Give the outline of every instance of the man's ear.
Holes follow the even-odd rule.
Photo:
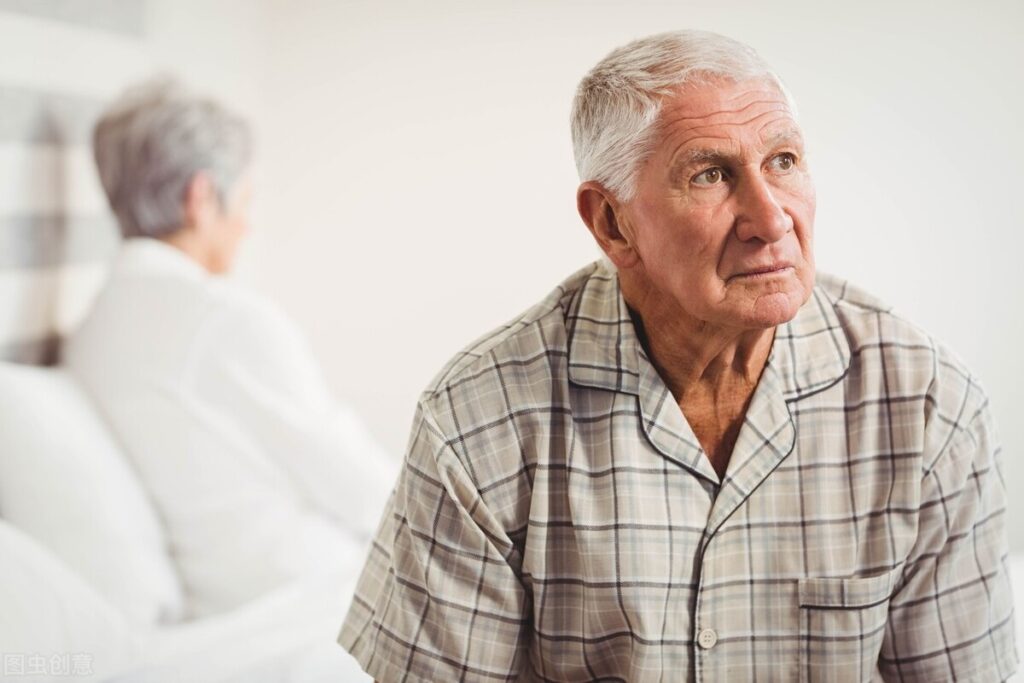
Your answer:
[[[628,268],[639,262],[639,256],[636,252],[634,238],[629,226],[623,224],[621,206],[610,192],[599,183],[592,181],[586,181],[579,186],[577,193],[577,208],[580,215],[602,250],[618,268]]]
[[[212,219],[216,218],[220,209],[220,202],[211,178],[205,171],[199,171],[194,175],[186,186],[183,203],[184,215],[184,227],[188,229],[202,231],[212,224]]]

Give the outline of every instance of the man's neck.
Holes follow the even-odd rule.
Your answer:
[[[623,295],[641,340],[659,374],[672,394],[720,480],[724,477],[749,404],[768,358],[774,338],[775,328],[748,330],[724,327],[695,319],[675,303],[621,278]]]
[[[676,304],[650,293],[642,287],[632,286],[628,280],[622,282],[622,291],[641,340],[658,372],[678,402],[682,405],[688,396],[714,397],[724,390],[747,385],[751,391],[756,386],[771,350],[775,328],[749,330],[723,326],[696,319]]]

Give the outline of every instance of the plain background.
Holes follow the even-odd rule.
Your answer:
[[[798,102],[818,191],[817,250],[819,269],[839,274],[881,296],[964,358],[988,390],[1004,445],[1004,466],[1013,514],[1023,510],[1014,496],[1024,485],[1024,387],[1024,172],[1024,68],[1024,4],[1017,0],[973,2],[729,2],[385,2],[152,0],[149,20],[152,63],[244,110],[257,126],[260,144],[253,234],[241,257],[239,278],[279,302],[305,331],[337,395],[358,409],[384,444],[398,455],[402,451],[418,394],[446,360],[466,343],[521,312],[598,253],[574,209],[576,181],[567,122],[571,98],[578,79],[609,50],[638,36],[678,28],[707,28],[748,42],[776,67]],[[1014,549],[1024,551],[1024,525],[1008,525]]]

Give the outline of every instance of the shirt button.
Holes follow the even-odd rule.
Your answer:
[[[701,631],[698,636],[698,644],[704,649],[710,649],[714,647],[717,642],[717,634],[714,629],[706,628]]]

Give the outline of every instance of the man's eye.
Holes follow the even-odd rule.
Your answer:
[[[692,182],[697,185],[701,185],[705,186],[717,184],[724,179],[724,173],[722,169],[717,167],[713,167],[705,170],[700,173],[693,178]]]
[[[796,163],[796,159],[794,155],[788,152],[777,155],[772,158],[771,162],[776,171],[787,171],[792,170]]]

